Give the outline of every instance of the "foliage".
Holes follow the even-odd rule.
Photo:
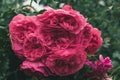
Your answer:
[[[113,79],[114,80],[119,80],[120,72],[120,68],[117,68],[117,71],[116,68],[116,67],[120,67],[120,45],[120,35],[120,17],[120,0],[33,0],[37,3],[37,4],[46,6],[48,5],[52,7],[57,8],[64,4],[69,4],[73,6],[73,8],[81,12],[84,16],[88,18],[89,22],[95,27],[99,28],[102,32],[102,36],[104,41],[103,46],[96,55],[99,53],[104,55],[106,56],[110,56],[113,61],[114,67],[110,74],[112,73]],[[24,1],[22,0],[1,0],[0,5],[0,46],[0,80],[37,80],[37,79],[33,77],[33,78],[27,76],[19,69],[19,65],[21,62],[14,54],[11,48],[11,47],[8,30],[8,25],[12,18],[16,15],[20,13],[27,15],[36,15],[43,12],[44,11],[32,12],[31,11],[29,8],[33,8],[31,4],[28,9],[26,6],[22,6],[22,5]],[[68,77],[63,77],[59,79],[57,78],[59,77],[53,77],[41,79],[42,80],[79,80],[83,78],[81,74],[80,73],[82,73],[82,70],[78,73],[76,73],[76,76],[72,75]],[[86,80],[85,77],[84,80]]]

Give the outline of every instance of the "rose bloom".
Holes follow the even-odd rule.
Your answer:
[[[82,15],[78,12],[72,9],[71,6],[65,5],[67,6],[65,6],[61,9],[59,9],[55,10],[49,7],[45,8],[48,10],[44,12],[44,13],[37,16],[39,22],[43,23],[42,27],[40,28],[39,35],[40,35],[43,42],[45,46],[47,46],[49,49],[54,50],[60,49],[64,49],[70,46],[75,46],[73,45],[79,44],[78,41],[78,35],[80,32],[84,27],[87,23],[86,22],[86,18],[82,17],[84,16]]]
[[[111,59],[108,57],[105,58],[101,55],[99,55],[99,60],[94,62],[90,61],[87,61],[86,63],[87,65],[92,67],[94,71],[97,71],[103,73],[103,74],[107,72],[111,69],[112,69],[113,66],[112,63]]]
[[[61,9],[59,9],[55,10],[49,7],[46,7],[47,12],[46,10],[43,14],[38,15],[38,20],[41,22],[45,23],[45,24],[50,26],[48,27],[60,28],[64,28],[64,29],[73,33],[78,34],[80,31],[86,24],[87,19],[86,18],[85,19],[83,15],[76,11],[72,9],[72,7],[68,5],[66,5]]]
[[[79,35],[79,39],[77,39],[81,42],[79,43],[84,47],[82,48],[87,48],[92,38],[92,32],[93,28],[91,24],[88,23],[81,31]]]
[[[11,42],[12,44],[12,48],[18,57],[22,59],[24,58],[23,53],[23,49],[22,51],[23,47],[23,43],[27,35],[31,33],[35,33],[36,29],[39,24],[37,23],[36,18],[35,16],[25,16],[21,14],[19,14],[13,18],[9,25],[9,29]]]
[[[51,71],[52,72],[57,75],[60,76],[65,76],[76,73],[78,71],[84,66],[86,59],[86,53],[84,51],[76,49],[69,49],[65,50],[59,50],[55,52],[51,53],[51,55],[49,55],[46,61],[46,66],[48,66],[48,67]]]
[[[43,46],[41,41],[39,37],[36,37],[38,36],[32,33],[28,35],[25,40],[23,45],[23,49],[24,55],[26,58],[27,59],[31,61],[42,59],[40,58],[46,54],[46,50],[44,46]]]
[[[77,41],[78,43],[77,39],[77,35],[71,33],[63,29],[59,28],[53,28],[47,27],[43,27],[40,32],[41,37],[40,35],[42,41],[45,46],[46,46],[51,50],[53,50],[64,49],[70,46],[74,46],[77,45]]]
[[[101,33],[97,28],[93,28],[95,29],[92,29],[92,39],[91,39],[89,44],[87,48],[86,47],[86,52],[89,54],[95,54],[97,52],[98,48],[100,48],[102,45],[103,39],[102,41]]]
[[[43,76],[47,76],[52,75],[52,74],[49,69],[44,65],[46,64],[43,64],[43,63],[39,61],[40,62],[35,61],[37,62],[24,61],[20,66],[21,70],[22,70],[29,76],[35,75],[35,76],[39,77]]]
[[[107,80],[106,76],[106,73],[110,70],[111,70],[113,66],[112,63],[111,59],[108,57],[105,58],[101,55],[99,55],[99,60],[97,61],[91,62],[93,61],[87,61],[86,64],[87,65],[92,67],[94,69],[92,70],[94,71],[90,72],[89,77],[93,78],[91,77],[95,78],[99,78],[102,79],[106,78]]]

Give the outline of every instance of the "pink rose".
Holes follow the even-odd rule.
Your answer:
[[[23,47],[24,55],[26,58],[27,59],[31,61],[36,60],[42,59],[41,58],[45,53],[46,55],[46,50],[44,46],[42,44],[40,38],[39,40],[39,36],[38,38],[37,35],[31,33],[31,34],[28,35],[24,42]]]
[[[64,28],[64,29],[73,33],[78,34],[80,31],[86,24],[87,19],[86,18],[85,19],[83,15],[76,11],[71,8],[71,9],[68,8],[72,6],[67,7],[65,6],[61,9],[59,9],[55,10],[49,7],[46,7],[47,12],[46,10],[43,14],[39,15],[38,16],[38,20],[41,22],[45,23],[47,26],[57,28]],[[69,10],[66,10],[67,9]]]
[[[92,38],[92,30],[93,28],[91,24],[90,26],[89,22],[83,29],[83,31],[82,29],[79,35],[79,40],[81,45],[85,48],[87,48]]]
[[[21,70],[23,70],[26,74],[30,76],[33,75],[38,76],[36,77],[47,76],[52,75],[52,74],[49,69],[45,66],[46,65],[40,62],[36,62],[24,61],[20,66]]]
[[[92,71],[87,75],[92,79],[93,78],[100,78],[101,79],[106,78],[106,80],[107,80],[106,75],[107,72],[112,69],[113,66],[112,63],[111,59],[108,57],[105,58],[101,55],[99,55],[99,60],[98,61],[94,61],[94,62],[88,60],[86,63],[86,65],[91,66],[92,67]]]
[[[55,28],[44,26],[46,27],[42,27],[40,33],[39,34],[41,35],[41,39],[42,39],[44,45],[46,46],[51,50],[65,49],[66,48],[70,46],[77,45],[76,43],[79,42],[77,40],[77,36],[76,35],[69,32],[64,29],[60,28]]]
[[[23,49],[22,51],[23,47],[23,43],[27,35],[31,33],[35,33],[36,29],[38,25],[38,23],[36,21],[36,17],[34,16],[29,17],[31,16],[25,16],[21,14],[19,14],[13,18],[9,25],[10,39],[11,37],[12,48],[18,57],[22,59],[24,58],[23,53]]]
[[[25,16],[21,14],[18,15],[13,18],[9,25],[9,29],[11,42],[12,44],[12,48],[15,53],[20,59],[24,60],[20,67],[26,74],[31,75],[36,75],[39,77],[43,75],[43,76],[56,75],[61,76],[65,76],[73,74],[82,69],[86,61],[87,56],[87,52],[89,54],[94,54],[97,50],[99,48],[102,46],[102,42],[101,33],[98,29],[94,28],[88,22],[87,24],[87,19],[81,14],[77,11],[73,10],[71,6],[69,5],[65,5],[62,9],[58,9],[56,10],[49,7],[46,7],[46,11],[44,13],[37,16]]]
[[[86,49],[87,53],[89,54],[93,54],[97,52],[98,48],[100,48],[102,45],[103,39],[102,41],[101,33],[97,28],[93,28],[95,29],[92,29],[92,39],[91,39],[89,44],[87,48]]]
[[[46,65],[47,67],[48,65],[48,67],[51,71],[52,72],[57,75],[60,76],[65,76],[76,73],[78,71],[84,66],[86,59],[86,53],[84,51],[76,49],[69,49],[65,50],[59,50],[55,52],[51,53],[51,55],[47,58]]]
[[[79,44],[78,37],[79,35],[77,34],[81,32],[80,31],[84,28],[87,23],[86,22],[86,18],[83,17],[80,13],[76,11],[71,8],[70,9],[68,8],[72,6],[68,6],[68,5],[66,6],[61,9],[59,9],[55,10],[49,7],[46,7],[47,11],[46,11],[42,14],[37,16],[38,20],[42,23],[42,27],[38,30],[40,30],[39,32],[39,36],[40,36],[42,41],[44,42],[42,43],[50,49],[53,50],[64,49],[68,47],[74,46]],[[67,9],[69,10],[66,10]]]
[[[100,73],[104,74],[110,70],[110,68],[111,70],[113,66],[112,63],[111,59],[108,57],[104,58],[103,55],[99,55],[99,60],[94,62],[90,61],[87,61],[86,63],[87,65],[92,67],[94,71],[98,71],[98,73],[102,72]]]

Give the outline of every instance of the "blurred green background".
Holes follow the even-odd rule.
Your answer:
[[[43,6],[48,6],[48,5],[54,8],[59,8],[65,4],[69,4],[73,6],[74,9],[80,11],[81,14],[88,18],[89,23],[90,23],[95,27],[99,28],[101,30],[103,39],[104,41],[102,48],[95,54],[103,54],[104,56],[108,56],[112,59],[114,66],[113,70],[118,67],[120,67],[120,0],[26,0],[0,0],[0,80],[35,80],[37,79],[26,76],[25,75],[21,70],[20,72],[19,66],[21,62],[14,54],[12,50],[11,51],[11,46],[9,38],[8,27],[8,25],[12,18],[16,15],[20,13],[27,15],[35,15],[39,14],[43,12]],[[113,77],[113,80],[120,80],[119,78],[120,74],[120,70],[119,68]],[[66,78],[65,80],[67,80]],[[35,6],[36,5],[38,6]],[[38,10],[35,10],[36,9]]]

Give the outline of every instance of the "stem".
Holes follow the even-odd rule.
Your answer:
[[[32,75],[32,80],[38,80],[37,77],[33,76]]]
[[[29,5],[24,5],[26,6],[22,6],[22,9],[24,7],[28,7],[32,8],[35,12],[38,12],[35,8]]]
[[[31,0],[30,5],[31,7],[32,5],[33,0]]]
[[[95,58],[93,59],[98,60],[96,57],[96,55],[88,55],[88,59],[91,58]]]
[[[111,74],[112,77],[120,68],[120,66],[116,68],[115,69]]]

